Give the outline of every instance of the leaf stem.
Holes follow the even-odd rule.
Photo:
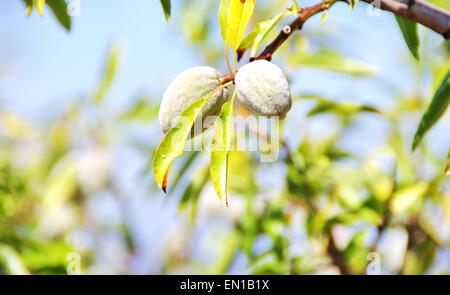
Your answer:
[[[229,74],[233,74],[233,72],[230,65],[228,53],[228,45],[226,41],[225,40],[224,45],[225,57]]]

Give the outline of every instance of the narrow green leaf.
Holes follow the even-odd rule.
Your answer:
[[[188,156],[187,156],[182,164],[178,172],[177,170],[177,175],[173,182],[172,187],[172,192],[174,190],[181,179],[182,177],[195,161],[196,159],[200,154],[200,152],[198,151],[192,151],[194,152],[190,152]]]
[[[47,0],[46,4],[50,7],[54,14],[57,19],[63,27],[70,31],[71,27],[71,17],[68,15],[67,10],[67,3],[63,0]]]
[[[209,169],[206,167],[200,169],[193,175],[192,180],[186,188],[183,193],[179,205],[179,210],[187,212],[189,217],[189,221],[192,223],[195,221],[196,217],[199,198],[202,191],[204,187],[207,183],[209,179]]]
[[[25,12],[27,16],[30,16],[32,14],[33,8],[33,0],[23,0],[23,1],[25,5]]]
[[[234,92],[232,99],[223,105],[221,114],[215,124],[214,133],[214,139],[211,148],[211,153],[210,172],[213,185],[218,196],[224,205],[228,207],[227,197],[228,167],[228,153],[231,147],[233,136],[233,102],[237,92]]]
[[[231,0],[227,22],[227,35],[226,33],[227,40],[233,50],[237,51],[243,37],[245,29],[249,21],[254,9],[255,4],[255,0]]]
[[[324,24],[326,21],[328,17],[328,11],[325,11],[322,15],[321,20],[321,24]]]
[[[435,93],[433,98],[422,118],[418,128],[415,134],[413,142],[412,149],[413,150],[418,146],[426,132],[435,124],[444,113],[448,106],[450,101],[450,71],[448,71],[446,75],[441,84]]]
[[[307,54],[297,54],[299,53],[292,54],[288,57],[288,61],[291,65],[318,68],[326,70],[359,76],[371,75],[374,73],[374,69],[367,65],[359,61],[347,58],[335,52],[328,50],[324,50],[317,53]]]
[[[420,205],[428,189],[429,185],[426,181],[420,181],[415,183],[396,191],[392,197],[392,199],[390,203],[390,207],[391,211],[395,214],[400,214],[417,210],[419,210],[421,206]]]
[[[262,42],[279,21],[289,12],[286,11],[282,13],[269,20],[262,22],[258,23],[257,28],[259,31],[256,37],[255,38],[251,52],[251,56],[255,56],[256,52],[258,48],[261,44]]]
[[[303,98],[313,98],[317,100],[318,104],[312,109],[308,112],[308,116],[313,116],[318,114],[327,113],[333,113],[344,116],[352,116],[362,112],[373,113],[380,113],[380,111],[373,107],[368,105],[359,105],[349,102],[338,103],[320,96],[315,97],[307,96],[300,96]]]
[[[297,14],[300,9],[300,8],[296,0],[293,0],[293,5],[289,10],[295,14]]]
[[[34,5],[36,9],[40,16],[44,15],[43,14],[44,7],[45,1],[46,0],[33,0]]]
[[[230,85],[232,83],[227,83],[217,88],[205,97],[196,101],[183,111],[177,123],[177,125],[168,131],[159,145],[155,153],[153,161],[153,172],[158,186],[162,188],[165,193],[167,185],[167,180],[169,169],[173,160],[180,155],[181,155],[184,149],[185,142],[190,133],[195,120],[206,102],[212,94],[221,89]]]
[[[160,2],[162,6],[167,23],[171,22],[170,21],[171,9],[171,0],[160,0]]]
[[[353,9],[358,1],[359,0],[349,0],[350,9],[353,10]]]
[[[418,27],[417,23],[396,15],[396,19],[401,31],[405,41],[412,55],[418,60],[419,58],[419,48],[420,42],[418,34]]]
[[[157,118],[159,108],[158,104],[152,101],[146,96],[141,96],[135,103],[135,104],[125,111],[120,115],[120,120],[126,121],[141,122],[149,122]]]
[[[242,57],[248,49],[249,48],[251,47],[259,33],[261,32],[259,31],[257,27],[256,29],[249,33],[244,39],[241,43],[240,46],[237,51],[237,56],[238,61],[240,61]]]
[[[222,38],[226,43],[227,39],[227,32],[228,28],[227,26],[228,22],[228,18],[231,1],[232,0],[221,0],[218,13],[219,22],[221,33]]]
[[[184,149],[185,142],[191,131],[193,123],[207,100],[207,98],[203,98],[196,101],[192,104],[181,114],[180,119],[175,127],[169,130],[159,145],[155,153],[153,164],[153,172],[158,186],[162,188],[164,192],[166,191],[168,174],[172,161],[177,157],[181,155]]]
[[[116,75],[118,68],[120,56],[120,47],[117,45],[113,45],[106,59],[102,82],[100,84],[94,97],[95,102],[97,103],[101,102],[104,98],[112,83]]]

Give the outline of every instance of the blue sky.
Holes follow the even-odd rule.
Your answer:
[[[117,80],[111,92],[111,100],[120,105],[128,100],[135,93],[142,90],[159,94],[168,82],[171,73],[179,71],[190,65],[190,59],[179,58],[176,63],[167,61],[170,56],[180,56],[179,52],[184,50],[183,45],[176,36],[176,28],[165,24],[158,1],[141,0],[133,1],[107,0],[81,1],[81,15],[74,17],[72,30],[69,34],[56,22],[50,10],[46,9],[43,19],[34,11],[31,17],[25,18],[22,1],[2,1],[0,15],[0,63],[3,67],[3,74],[0,79],[0,97],[17,111],[33,118],[39,117],[40,109],[60,104],[74,96],[88,92],[95,86],[101,74],[105,54],[111,42],[119,42],[123,47],[123,60]]]

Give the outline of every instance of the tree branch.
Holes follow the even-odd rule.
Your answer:
[[[289,36],[297,30],[300,30],[305,22],[312,16],[329,8],[333,4],[339,0],[326,0],[322,2],[324,3],[319,3],[312,6],[306,8],[300,9],[298,17],[289,25],[283,28],[275,40],[266,47],[261,54],[256,57],[250,59],[250,61],[261,59],[271,60],[273,54],[286,40]]]
[[[381,9],[388,11],[425,26],[440,34],[446,39],[450,39],[450,12],[422,0],[361,0],[376,6]],[[251,58],[250,61],[261,59],[271,60],[273,54],[288,38],[295,31],[301,29],[303,25],[308,19],[316,14],[328,9],[330,6],[339,1],[346,1],[344,0],[326,0],[322,2],[306,8],[300,9],[298,17],[289,25],[283,28],[275,40],[270,43],[263,51],[263,52],[256,57]]]
[[[450,12],[422,0],[378,0],[380,5],[376,5],[377,8],[388,11],[412,21],[423,25],[433,30],[441,35],[446,39],[450,39]],[[361,0],[368,3],[376,4],[371,0]]]

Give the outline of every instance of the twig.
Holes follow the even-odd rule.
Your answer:
[[[274,41],[269,44],[263,51],[261,54],[256,57],[249,59],[252,61],[262,59],[271,60],[273,54],[288,38],[291,34],[297,30],[300,30],[305,22],[312,16],[329,8],[333,4],[339,0],[325,0],[325,1],[306,8],[301,9],[298,17],[288,26],[284,27]]]
[[[349,275],[352,273],[351,272],[346,263],[345,259],[342,254],[337,248],[334,242],[333,238],[330,232],[329,237],[329,242],[328,246],[327,251],[332,260],[333,264],[338,267],[342,275]]]

